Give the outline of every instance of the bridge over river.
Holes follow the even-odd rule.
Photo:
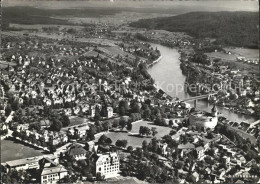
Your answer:
[[[202,95],[191,97],[189,97],[182,100],[183,101],[185,102],[194,101],[194,106],[196,109],[197,101],[197,100],[202,99],[208,99],[213,96],[217,94],[218,93],[209,93],[207,94]]]

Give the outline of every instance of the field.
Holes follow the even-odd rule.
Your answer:
[[[15,141],[9,140],[1,140],[1,162],[4,162],[19,159],[31,157],[43,155],[44,154],[40,151],[42,150],[37,150],[28,146],[24,146],[24,145],[19,143]]]
[[[221,65],[226,65],[233,69],[234,70],[239,70],[246,74],[254,73],[255,74],[259,74],[259,65],[245,63],[243,62],[238,62],[237,60],[237,56],[239,56],[239,52],[241,56],[245,56],[247,58],[252,59],[257,57],[259,59],[257,56],[256,50],[254,49],[227,49],[233,54],[229,54],[231,55],[225,53],[219,52],[206,53],[207,56],[213,60],[213,59],[217,58],[221,59],[221,61],[217,63]]]
[[[221,52],[213,52],[209,53],[206,53],[206,55],[210,58],[214,59],[217,58],[224,60],[229,60],[236,61],[237,56],[232,54],[229,54],[231,55]]]
[[[142,146],[142,142],[145,140],[149,143],[152,138],[152,136],[148,137],[144,137],[134,136],[130,134],[135,134],[139,133],[139,131],[140,126],[146,126],[150,128],[151,129],[152,127],[156,127],[158,133],[155,137],[159,139],[165,135],[169,134],[171,128],[167,127],[153,125],[153,123],[151,122],[145,121],[141,121],[133,124],[132,131],[129,133],[119,132],[111,132],[104,134],[108,137],[111,138],[112,142],[112,144],[116,144],[114,143],[119,139],[126,139],[128,142],[127,146],[139,147]],[[96,141],[97,141],[102,134],[96,137]]]
[[[88,121],[88,119],[79,117],[77,116],[71,116],[70,118],[69,116],[70,122],[70,126],[79,125],[85,123],[89,122]]]
[[[229,50],[232,53],[238,56],[243,56],[247,58],[248,59],[259,59],[259,51],[258,49],[254,49],[238,48],[225,48],[225,50]]]

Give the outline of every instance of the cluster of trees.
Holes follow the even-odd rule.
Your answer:
[[[111,145],[112,144],[112,140],[105,135],[103,135],[99,138],[98,143],[98,144],[103,145]]]
[[[31,181],[31,177],[29,173],[25,171],[19,170],[21,171],[14,170],[12,170],[7,173],[5,173],[1,172],[1,178],[3,183],[10,183],[14,184],[23,183],[30,183]]]
[[[129,131],[133,130],[132,129],[132,118],[129,118],[127,121],[127,118],[122,117],[119,119],[113,119],[107,120],[100,122],[102,121],[96,121],[94,125],[91,125],[89,130],[85,133],[87,134],[86,141],[94,140],[95,139],[94,135],[97,133],[104,131],[108,131],[111,128],[115,128],[120,127],[122,129],[126,128]]]
[[[126,148],[127,144],[128,144],[127,140],[117,140],[115,144],[116,146]]]
[[[152,134],[153,137],[158,133],[155,127],[153,127],[150,129],[149,127],[145,126],[140,126],[139,131],[139,135],[144,136],[144,135],[148,136]]]
[[[167,124],[165,119],[164,118],[160,118],[158,116],[154,121],[155,126],[156,125],[163,126],[168,126],[168,124]]]
[[[50,128],[51,130],[59,132],[60,131],[62,127],[68,127],[66,126],[70,125],[70,120],[68,116],[64,114],[60,114],[62,115],[55,115],[50,118],[50,119],[52,123],[51,127]]]
[[[31,134],[28,136],[25,131],[17,132],[19,131],[15,130],[12,135],[13,137],[17,137],[21,139],[23,141],[27,141],[32,144],[35,145],[48,148],[51,152],[55,152],[56,151],[56,147],[59,146],[61,146],[65,143],[60,142],[59,145],[54,146],[52,141],[51,137],[47,143],[43,137],[38,137],[40,138],[36,139],[36,135],[35,134]]]
[[[193,57],[192,61],[191,59],[192,62],[204,65],[209,65],[212,63],[210,61],[205,54],[201,53],[196,53]]]
[[[139,131],[139,135],[144,136],[145,135],[147,136],[151,135],[151,131],[150,128],[149,128],[145,126],[140,126]]]
[[[136,120],[141,118],[139,116],[138,114],[142,111],[141,110],[139,106],[139,104],[136,100],[132,100],[129,107],[128,101],[124,100],[123,100],[119,102],[118,112],[120,116],[126,116],[124,115],[130,114],[131,117],[131,113],[133,117],[132,118],[134,122]]]

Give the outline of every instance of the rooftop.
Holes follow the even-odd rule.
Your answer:
[[[44,168],[42,171],[41,175],[47,175],[55,173],[68,172],[64,167],[60,166],[55,166],[57,167]]]
[[[23,165],[31,163],[38,162],[40,159],[45,158],[53,159],[56,158],[54,155],[42,155],[44,156],[39,156],[27,158],[15,160],[10,161],[6,162],[7,165],[11,167],[14,167],[19,165]]]

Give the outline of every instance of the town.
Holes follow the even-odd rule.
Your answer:
[[[174,33],[158,30],[147,30],[104,23],[94,23],[87,26],[54,25],[37,27],[37,29],[8,27],[1,34],[1,56],[0,60],[1,72],[1,110],[1,183],[79,183],[85,182],[154,183],[259,183],[260,150],[259,119],[252,123],[230,121],[219,112],[217,108],[224,107],[233,112],[255,117],[260,116],[259,84],[259,70],[255,66],[259,67],[259,58],[239,54],[239,50],[220,47],[207,38],[194,38],[183,33]],[[173,97],[158,87],[148,71],[148,67],[154,67],[162,58],[161,51],[150,43],[157,43],[178,49],[180,56],[180,67],[186,78],[187,91],[192,96],[207,95],[207,101],[214,105],[209,111],[205,111],[177,97]]]

